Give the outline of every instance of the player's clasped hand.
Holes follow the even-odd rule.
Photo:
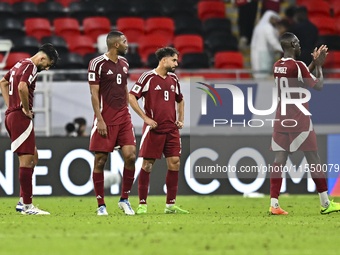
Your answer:
[[[33,112],[32,111],[28,111],[28,113],[23,107],[22,110],[24,114],[25,114],[27,118],[32,119],[33,119]]]
[[[313,53],[310,54],[313,56],[313,61],[315,64],[316,65],[322,66],[324,64],[326,57],[328,54],[328,47],[325,45],[321,45],[319,49],[315,48]]]
[[[101,135],[103,137],[107,137],[107,128],[106,123],[102,120],[100,121],[98,121],[97,126],[97,130],[100,136]]]
[[[154,129],[157,128],[158,125],[156,121],[155,121],[150,118],[147,118],[144,120],[146,124],[150,126],[150,129]]]
[[[178,129],[182,129],[184,125],[183,122],[177,120],[175,123]]]

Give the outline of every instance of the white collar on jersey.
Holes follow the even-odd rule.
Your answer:
[[[281,58],[282,61],[295,60],[292,58]]]

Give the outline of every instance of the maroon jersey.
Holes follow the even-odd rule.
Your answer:
[[[32,109],[33,105],[33,99],[35,87],[37,76],[37,68],[31,59],[27,58],[19,61],[10,69],[4,77],[9,83],[9,106],[6,112],[6,115],[15,110],[21,109],[21,100],[20,100],[18,87],[20,82],[26,82],[28,86],[29,92],[29,109]]]
[[[118,125],[130,120],[131,122],[131,116],[128,109],[127,102],[127,75],[129,67],[127,60],[123,57],[119,56],[116,64],[104,54],[91,60],[88,69],[88,80],[90,85],[99,85],[99,100],[101,108],[101,113],[106,124],[107,125]]]
[[[296,105],[292,104],[287,104],[286,109],[286,115],[282,115],[281,110],[281,88],[287,87],[294,88],[313,88],[318,81],[318,80],[314,75],[310,73],[308,68],[303,62],[295,60],[291,58],[282,58],[274,64],[273,68],[275,81],[278,91],[279,102],[278,105],[275,119],[277,119],[280,121],[275,121],[274,128],[275,132],[297,132],[308,131],[310,127],[310,116],[303,113]],[[296,93],[289,93],[285,96],[295,99],[303,97],[304,99],[305,95],[304,94]],[[285,127],[281,124],[282,120],[293,119],[297,122],[291,121],[284,121],[284,126],[292,126],[297,125],[294,127]],[[309,106],[308,102],[302,104],[309,112]]]
[[[169,73],[165,79],[158,75],[155,70],[151,70],[153,71],[146,72],[141,75],[139,79],[131,89],[130,93],[138,98],[143,97],[144,106],[145,114],[150,118],[157,122],[158,125],[155,131],[161,133],[168,133],[178,128],[175,124],[176,118],[176,107],[175,103],[182,101],[183,97],[181,93],[180,86],[177,76],[173,73]]]

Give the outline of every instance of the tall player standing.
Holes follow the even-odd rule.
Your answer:
[[[35,142],[35,135],[33,125],[33,96],[38,72],[48,69],[56,64],[59,58],[59,54],[52,44],[45,44],[40,47],[38,52],[33,57],[21,60],[15,64],[3,78],[0,82],[2,93],[6,104],[8,108],[6,112],[5,125],[11,139],[11,151],[18,154],[19,162],[20,200],[17,205],[16,210],[23,214],[34,215],[45,215],[50,213],[39,209],[32,204],[32,198],[33,194],[32,185],[32,179],[34,168],[38,161],[38,154]]]
[[[97,215],[108,215],[104,199],[104,166],[107,160],[108,153],[113,151],[115,147],[120,146],[124,160],[124,167],[121,198],[118,205],[127,215],[133,215],[135,214],[131,207],[128,198],[134,180],[136,153],[135,140],[131,118],[128,108],[127,74],[129,67],[127,60],[122,56],[126,53],[128,46],[126,38],[123,33],[116,31],[111,31],[107,36],[106,40],[108,52],[91,60],[88,69],[88,81],[90,85],[91,99],[94,112],[94,122],[91,134],[89,150],[95,152],[95,156],[93,174],[94,189],[98,204]]]
[[[327,184],[325,175],[321,168],[321,162],[317,150],[317,142],[315,133],[312,122],[309,116],[304,114],[296,105],[288,104],[286,108],[286,116],[282,113],[281,104],[278,104],[275,120],[274,131],[272,137],[271,149],[275,152],[275,158],[272,171],[270,176],[271,188],[271,205],[269,212],[275,215],[286,215],[289,213],[280,208],[278,200],[282,182],[282,168],[286,163],[288,155],[298,150],[303,151],[309,165],[309,170],[314,181],[319,195],[321,204],[320,213],[325,214],[333,212],[340,211],[340,204],[329,200],[327,192]],[[323,45],[312,53],[314,59],[308,68],[303,62],[294,60],[300,55],[301,50],[298,38],[293,33],[285,33],[280,37],[280,42],[284,52],[284,56],[274,64],[273,68],[275,81],[278,88],[278,95],[281,96],[281,89],[286,87],[293,88],[312,88],[318,91],[322,90],[323,86],[323,79],[322,66],[327,55],[327,47]],[[287,93],[286,96],[292,98],[301,98],[300,93]],[[285,119],[291,119],[296,121],[285,121],[285,127],[280,124]],[[316,69],[316,78],[310,72]],[[302,105],[308,110],[308,101]]]
[[[156,51],[156,56],[159,61],[158,67],[156,69],[143,73],[131,90],[129,97],[130,105],[134,110],[144,121],[143,133],[140,146],[139,157],[143,157],[142,169],[140,170],[138,189],[139,197],[139,205],[136,214],[147,214],[147,198],[149,183],[149,176],[156,159],[160,159],[163,153],[166,159],[168,167],[166,179],[167,195],[165,213],[190,213],[178,207],[175,203],[178,187],[178,176],[180,163],[181,145],[179,130],[183,128],[184,112],[184,102],[177,76],[173,73],[178,65],[178,51],[170,47],[165,47]],[[143,96],[145,114],[139,106],[137,100]],[[176,120],[176,102],[178,117]]]

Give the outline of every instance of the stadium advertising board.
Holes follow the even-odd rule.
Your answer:
[[[271,136],[182,136],[183,147],[182,152],[178,194],[184,195],[197,194],[235,194],[257,192],[269,194],[269,175],[260,175],[255,171],[250,172],[251,168],[272,164],[274,155],[269,149]],[[91,170],[93,166],[94,155],[88,151],[89,138],[47,137],[37,137],[36,142],[39,152],[39,161],[34,173],[33,183],[35,195],[51,195],[55,196],[72,195],[94,195],[91,177]],[[18,163],[17,156],[10,151],[10,138],[1,137],[0,142],[0,196],[19,196]],[[315,191],[314,183],[307,174],[297,171],[296,173],[290,172],[285,175],[281,191],[289,193],[301,194]],[[160,195],[165,194],[166,161],[164,159],[156,161],[150,178],[150,195]],[[114,152],[110,156],[105,169],[121,174],[123,170],[123,161],[121,156],[118,152]],[[318,143],[321,160],[324,164],[330,163],[339,164],[334,156],[327,158],[327,136],[318,136]],[[297,153],[289,157],[288,164],[297,169],[303,167],[306,163],[302,153]],[[333,150],[338,150],[335,141],[340,138],[336,135],[328,137],[328,143],[332,145],[328,150],[328,154],[335,155]],[[120,191],[120,185],[112,185],[105,194],[119,195]],[[221,166],[229,166],[231,170],[234,166],[238,170],[233,173],[223,171]],[[142,161],[138,159],[136,163],[136,177],[138,176]],[[216,168],[212,173],[213,168],[207,171],[199,167],[210,164]],[[137,195],[137,185],[135,183],[130,194]],[[137,137],[137,146],[141,138]],[[332,190],[336,183],[332,181]],[[217,172],[219,165],[221,170]],[[333,178],[337,181],[337,176]]]

